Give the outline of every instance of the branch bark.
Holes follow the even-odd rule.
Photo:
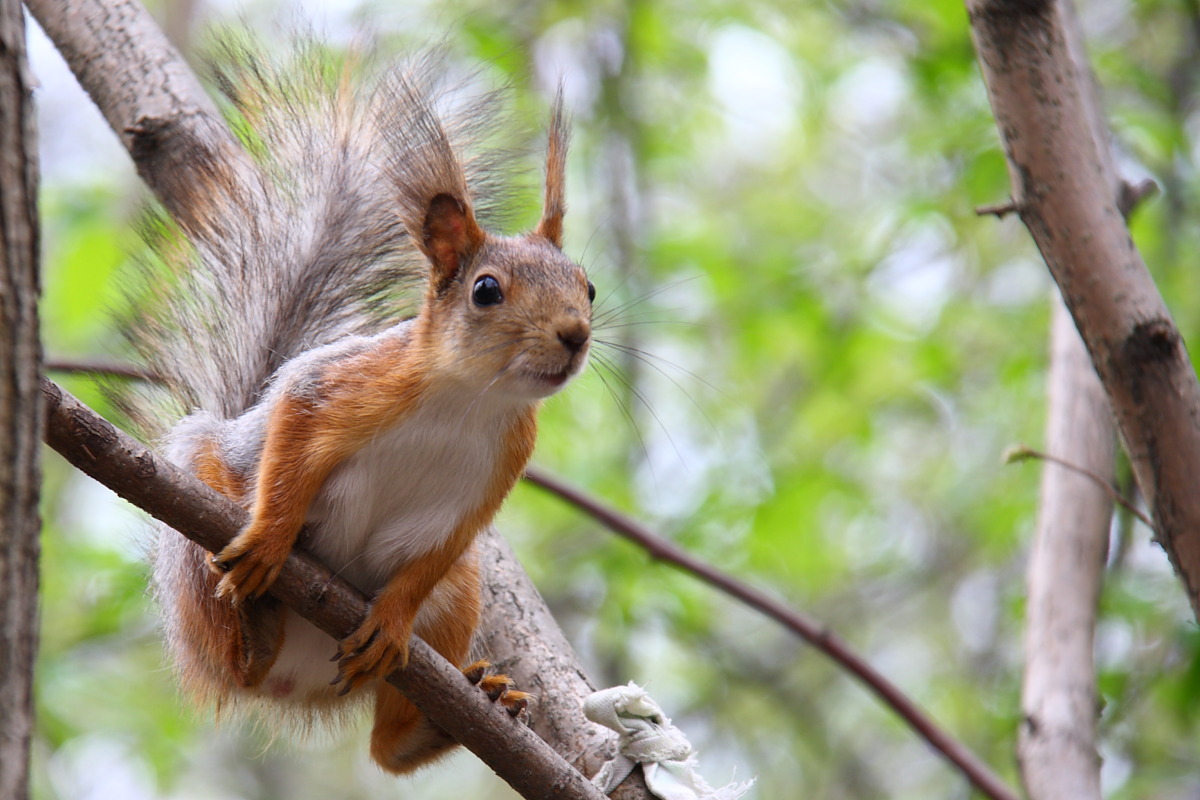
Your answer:
[[[52,382],[43,379],[42,389],[47,415],[45,435],[47,443],[85,473],[210,551],[218,551],[249,521],[246,511],[128,437]],[[419,639],[413,638],[409,666],[390,675],[388,681],[406,694],[432,721],[473,752],[525,798],[573,798],[600,800],[605,797],[533,732],[493,704],[457,670]],[[305,554],[297,551],[289,559],[270,593],[335,638],[342,639],[358,628],[366,612],[366,600],[362,593]]]
[[[1088,476],[1049,461],[1044,463],[1038,524],[1027,572],[1027,621],[1021,727],[1017,749],[1023,783],[1031,800],[1100,798],[1099,759],[1095,746],[1098,705],[1093,659],[1093,644],[1098,600],[1107,550],[1113,503],[1107,491]],[[1053,310],[1046,444],[1047,450],[1111,483],[1114,470],[1114,441],[1109,404],[1081,341],[1062,302],[1056,299]]]
[[[82,85],[131,154],[141,178],[176,219],[186,219],[191,205],[187,200],[199,173],[211,163],[244,161],[246,155],[223,121],[192,71],[146,11],[134,0],[26,0],[25,4],[57,47]]]
[[[27,796],[30,744],[34,720],[32,681],[37,642],[40,453],[41,406],[37,383],[41,360],[37,308],[39,290],[36,145],[30,76],[26,60],[24,19],[18,0],[0,0],[0,721],[0,797],[21,800]]]
[[[1200,474],[1200,388],[1181,337],[1124,224],[1102,144],[1109,139],[1089,101],[1086,72],[1074,56],[1063,3],[1048,1],[967,0],[973,35],[987,88],[1008,160],[1014,201],[1055,279],[1105,389],[1140,486],[1155,519],[1157,536],[1183,584],[1194,614],[1200,619],[1200,492],[1195,492],[1195,476]]]

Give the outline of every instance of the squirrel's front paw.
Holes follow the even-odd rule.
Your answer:
[[[270,546],[266,541],[257,541],[243,533],[237,537],[218,554],[211,558],[211,563],[222,575],[216,589],[216,596],[229,598],[235,603],[244,599],[258,597],[267,591],[277,578],[290,552],[290,547],[285,549]]]
[[[412,621],[384,622],[373,613],[369,613],[363,624],[352,634],[341,641],[339,648],[332,660],[338,661],[338,672],[331,685],[341,684],[338,695],[344,695],[371,678],[384,678],[390,673],[407,665],[412,625]]]
[[[515,684],[507,675],[491,672],[491,664],[485,660],[479,660],[461,670],[471,683],[476,685],[488,695],[489,699],[504,707],[512,717],[519,718],[522,713],[527,711],[531,694],[514,689]]]

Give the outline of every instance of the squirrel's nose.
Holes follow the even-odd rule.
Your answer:
[[[567,350],[574,354],[579,352],[587,343],[590,337],[590,326],[581,319],[572,323],[559,328],[557,334],[559,340]]]

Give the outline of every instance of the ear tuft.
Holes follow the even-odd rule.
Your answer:
[[[564,119],[563,102],[563,90],[561,82],[557,91],[552,114],[547,151],[545,193],[543,215],[534,233],[545,238],[557,247],[562,248],[563,220],[565,209],[565,169],[567,146],[569,138],[569,123]]]

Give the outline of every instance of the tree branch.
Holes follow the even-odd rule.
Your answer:
[[[919,706],[829,629],[757,589],[735,579],[577,489],[531,466],[525,471],[527,480],[583,510],[617,534],[642,547],[654,558],[673,565],[757,610],[794,632],[848,671],[885,705],[890,708],[942,755],[981,793],[996,800],[1016,800],[1016,794],[964,745],[937,725]]]
[[[43,378],[42,391],[47,409],[45,441],[74,465],[125,498],[210,551],[219,551],[248,521],[247,512],[115,428],[55,384]],[[409,666],[390,675],[388,681],[406,694],[432,721],[473,752],[525,798],[584,798],[598,800],[604,796],[535,734],[494,704],[458,671],[419,639],[413,638]],[[295,551],[272,588],[270,593],[334,638],[339,640],[356,630],[367,612],[366,600],[362,593],[302,552]]]
[[[1153,532],[1154,522],[1145,514],[1114,485],[1106,480],[1099,472],[1089,469],[1069,460],[1019,444],[1005,453],[1005,462],[1010,463],[1031,459],[1051,462],[1086,477],[1109,496],[1112,501],[1123,508]],[[1106,413],[1109,407],[1105,406]]]
[[[104,360],[84,358],[80,359],[68,359],[51,356],[47,358],[44,367],[47,372],[63,372],[73,374],[101,374],[130,380],[155,381],[159,378],[144,368]]]
[[[1200,492],[1195,492],[1195,476],[1200,474],[1200,388],[1181,337],[1124,224],[1101,142],[1108,141],[1098,109],[1088,102],[1087,76],[1072,55],[1071,33],[1064,21],[1063,5],[1049,0],[1015,3],[1002,0],[966,0],[979,59],[1008,160],[1014,200],[1061,291],[1106,392],[1138,480],[1154,518],[1158,539],[1183,583],[1194,614],[1200,619]]]

